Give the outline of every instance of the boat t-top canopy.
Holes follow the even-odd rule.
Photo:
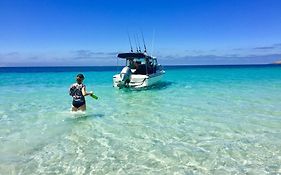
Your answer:
[[[127,53],[121,53],[117,55],[117,57],[127,59],[141,58],[145,58],[152,59],[152,57],[147,55],[146,53],[136,52],[131,52]]]

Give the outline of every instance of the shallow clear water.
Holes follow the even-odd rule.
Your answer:
[[[87,89],[92,90],[99,96],[99,101],[87,96],[87,112],[76,114],[70,112],[71,98],[68,94],[68,87],[72,83],[77,72],[48,72],[14,73],[2,71],[0,75],[0,174],[172,174],[281,174],[281,67],[276,66],[272,67],[245,67],[188,67],[168,68],[161,84],[140,91],[132,90],[119,90],[112,87],[112,75],[117,71],[95,71],[85,72]]]

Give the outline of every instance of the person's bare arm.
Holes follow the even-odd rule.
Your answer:
[[[92,95],[94,93],[92,91],[88,92],[87,93],[85,86],[84,88],[83,86],[82,91],[83,96]]]

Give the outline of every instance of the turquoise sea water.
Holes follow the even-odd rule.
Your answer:
[[[124,89],[119,90],[112,87],[112,75],[116,73],[115,68],[12,68],[8,69],[0,68],[0,174],[130,174],[277,174],[281,174],[281,66],[227,66],[225,67],[167,67],[165,77],[160,84],[140,91]],[[70,112],[71,98],[68,94],[68,88],[74,81],[74,76],[79,72],[85,73],[87,90],[93,90],[99,97],[99,101],[87,96],[87,112],[83,114],[74,114]]]

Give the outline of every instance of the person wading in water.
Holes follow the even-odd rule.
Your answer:
[[[70,86],[69,95],[73,97],[72,106],[72,111],[79,111],[77,110],[85,111],[86,109],[86,105],[85,96],[89,95],[93,95],[93,93],[92,91],[88,92],[86,91],[86,87],[83,83],[83,81],[85,78],[83,74],[78,74],[76,77],[76,83],[75,83]]]

